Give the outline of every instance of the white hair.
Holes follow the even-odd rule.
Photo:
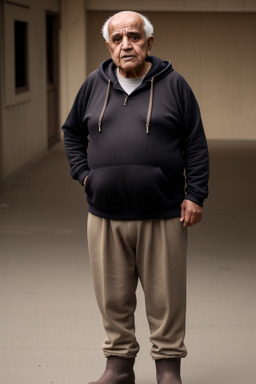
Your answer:
[[[128,13],[133,13],[140,16],[143,19],[144,23],[144,30],[147,38],[151,35],[153,35],[154,31],[153,25],[151,23],[148,19],[148,18],[141,14],[136,12],[130,11],[121,11],[108,18],[103,25],[101,30],[103,37],[106,41],[109,41],[109,34],[108,30],[109,24],[111,20],[114,16],[118,14],[125,13],[130,12]]]

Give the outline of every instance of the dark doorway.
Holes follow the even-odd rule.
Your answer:
[[[49,147],[58,141],[59,141],[59,75],[59,49],[58,26],[58,15],[51,12],[46,12],[46,43],[47,65],[47,111],[48,133],[48,145]]]

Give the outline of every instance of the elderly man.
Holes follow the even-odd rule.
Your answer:
[[[104,373],[96,384],[133,384],[135,379],[133,367],[139,348],[135,335],[134,314],[136,306],[136,288],[139,279],[145,295],[146,313],[150,330],[151,354],[156,364],[157,380],[159,384],[180,384],[180,361],[187,353],[184,345],[186,301],[186,264],[187,228],[201,221],[203,202],[208,193],[208,150],[199,110],[195,97],[183,77],[173,70],[171,63],[150,55],[153,42],[153,27],[146,17],[134,12],[120,12],[108,19],[101,30],[112,58],[102,63],[98,70],[89,75],[79,91],[72,108],[63,127],[66,152],[70,164],[72,177],[84,185],[89,206],[88,223],[88,244],[96,297],[101,312],[106,333],[103,350],[107,359]]]

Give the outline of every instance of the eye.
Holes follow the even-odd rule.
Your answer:
[[[114,43],[120,43],[121,39],[121,38],[117,36],[118,37],[115,37],[112,39]]]
[[[131,34],[130,37],[131,40],[134,41],[138,41],[139,40],[139,36],[136,34]]]

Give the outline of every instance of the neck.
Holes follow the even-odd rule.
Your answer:
[[[137,78],[145,76],[149,71],[152,65],[150,62],[145,62],[142,68],[137,69],[139,70],[129,71],[122,71],[119,67],[119,72],[122,77],[127,78]]]

